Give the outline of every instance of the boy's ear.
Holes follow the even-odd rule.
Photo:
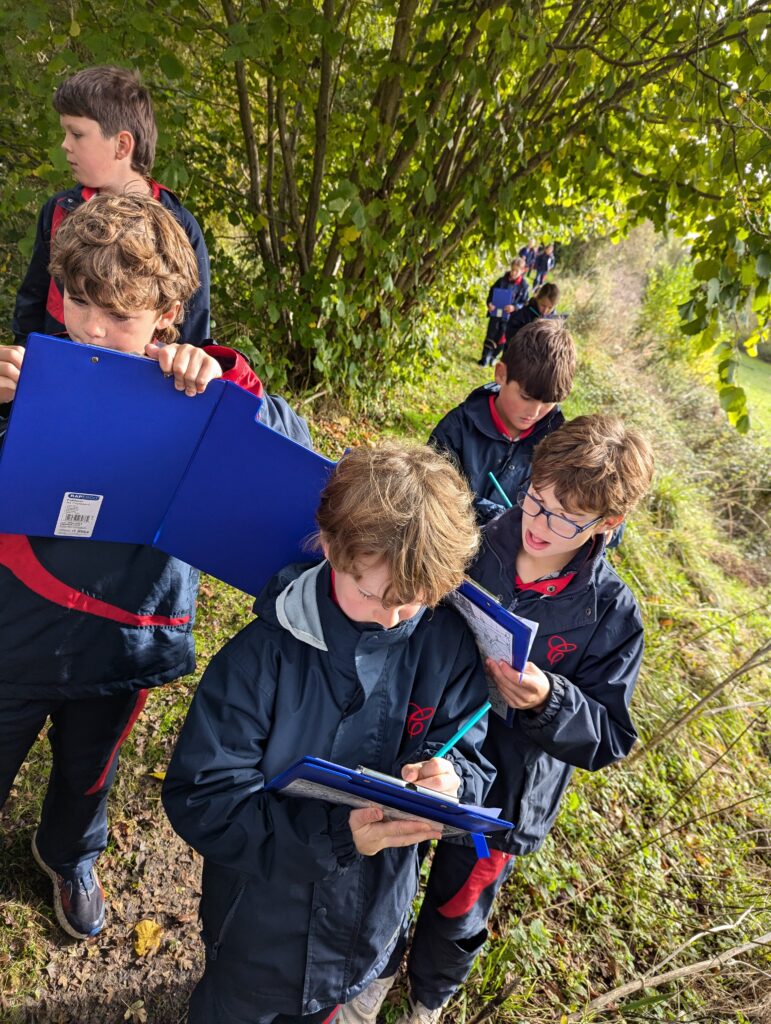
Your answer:
[[[135,141],[132,133],[126,130],[118,131],[115,137],[116,143],[116,159],[122,160],[127,158],[130,159],[135,145]]]
[[[158,330],[162,330],[173,325],[181,307],[181,302],[177,299],[173,304],[168,311],[159,314],[155,329]]]
[[[614,529],[622,523],[624,519],[623,513],[622,515],[607,516],[598,526],[598,532],[602,532]]]
[[[495,366],[494,371],[494,379],[495,383],[502,387],[507,383],[507,370],[506,366],[502,361],[498,361]]]

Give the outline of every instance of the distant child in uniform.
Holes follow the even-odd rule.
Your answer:
[[[479,365],[484,366],[492,365],[505,340],[505,325],[510,315],[528,302],[529,286],[525,277],[525,262],[520,256],[511,262],[510,269],[495,281],[488,292],[487,301],[488,323]],[[493,301],[495,289],[505,289],[511,291],[511,302],[502,307],[499,316]]]
[[[545,282],[549,272],[553,269],[556,261],[554,254],[554,244],[547,244],[536,256],[534,263],[535,276],[534,279],[534,288],[537,289]]]
[[[468,574],[510,610],[539,624],[529,661],[522,675],[504,662],[487,661],[487,670],[510,710],[510,723],[491,711],[483,752],[498,770],[488,801],[518,827],[490,837],[491,859],[482,863],[467,842],[439,841],[409,955],[408,968],[412,1000],[410,1010],[397,1024],[437,1024],[445,1005],[464,982],[487,937],[487,922],[496,896],[519,856],[538,850],[555,822],[562,796],[576,767],[594,772],[627,756],[637,737],[628,709],[643,655],[643,626],[635,598],[603,556],[604,534],[619,524],[650,488],[654,460],[647,440],[613,416],[581,416],[547,436],[534,451],[531,483],[518,494],[516,506],[483,530],[483,546]],[[400,962],[399,947],[379,978],[349,1006],[345,1024],[373,1024]]]
[[[525,326],[540,318],[552,318],[559,298],[559,287],[553,283],[547,283],[540,286],[530,301],[510,316],[506,324],[505,333],[505,346]]]
[[[532,238],[527,245],[520,249],[518,255],[525,260],[525,273],[529,275],[534,268],[537,255],[539,250],[537,244],[536,239]]]
[[[31,262],[17,295],[12,328],[18,345],[33,331],[57,335],[65,330],[61,282],[49,276],[50,244],[68,214],[98,194],[136,193],[151,196],[168,209],[185,230],[196,258],[199,284],[186,302],[178,332],[182,342],[200,345],[210,337],[210,284],[209,259],[201,229],[193,216],[170,190],[150,178],[155,156],[157,129],[150,95],[135,73],[119,67],[102,66],[85,68],[61,83],[54,94],[53,105],[60,118],[64,139],[61,145],[78,185],[55,195],[45,203],[39,216]]]
[[[4,534],[0,535],[0,807],[4,804],[17,772],[48,718],[53,765],[37,832],[32,841],[33,858],[52,881],[56,920],[70,936],[82,939],[100,932],[105,918],[105,899],[93,864],[107,845],[107,800],[117,769],[120,744],[127,738],[151,688],[192,672],[195,666],[193,627],[198,574],[192,567],[152,547],[60,537],[46,538]],[[103,194],[79,206],[59,227],[52,246],[51,274],[63,285],[63,322],[72,341],[153,359],[185,402],[202,392],[215,377],[229,380],[262,397],[260,421],[310,447],[306,424],[280,399],[265,395],[260,381],[236,352],[216,345],[201,348],[176,342],[183,306],[199,285],[195,255],[185,232],[163,205],[148,196]],[[25,347],[0,345],[0,405],[12,402],[24,367]],[[159,436],[158,445],[174,445],[175,438]],[[0,417],[0,444],[7,422]],[[144,415],[138,395],[136,416]]]
[[[505,511],[505,502],[489,474],[493,473],[498,483],[513,504],[520,487],[528,480],[533,449],[540,440],[563,423],[564,419],[557,403],[565,399],[570,392],[576,367],[576,351],[572,337],[561,320],[539,319],[518,331],[501,360],[496,364],[494,382],[476,389],[458,406],[446,414],[430,434],[429,443],[450,454],[468,481],[475,496],[475,506],[479,523],[485,523]]]
[[[427,820],[385,821],[379,807],[352,810],[320,800],[266,791],[265,783],[308,754],[350,767],[365,766],[474,803],[481,802],[488,784],[488,765],[477,755],[486,729],[475,727],[442,759],[432,756],[487,696],[487,686],[473,639],[460,616],[438,602],[460,583],[478,542],[468,488],[452,465],[428,447],[390,443],[345,454],[322,493],[317,515],[322,562],[288,566],[269,582],[254,606],[258,616],[213,659],[197,690],[166,775],[162,798],[173,827],[204,856],[201,914],[207,968],[190,1002],[189,1024],[261,1024],[333,1021],[339,1004],[355,997],[382,969],[403,933],[419,878],[417,843],[439,833]]]

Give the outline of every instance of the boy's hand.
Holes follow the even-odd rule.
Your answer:
[[[433,758],[426,761],[404,765],[401,773],[404,780],[435,791],[440,794],[456,797],[460,784],[460,778],[451,762],[443,758]]]
[[[174,387],[189,396],[194,396],[203,392],[210,381],[222,376],[222,370],[218,362],[202,349],[188,344],[179,344],[159,345],[151,342],[144,350],[149,358],[157,360],[160,368],[166,376],[174,376]]]
[[[509,304],[504,307],[504,312],[508,313],[512,313],[515,309],[514,305]]]
[[[527,662],[521,677],[519,672],[504,661],[498,661],[488,658],[485,662],[485,668],[507,705],[515,709],[541,711],[548,699],[550,691],[550,684],[544,673],[533,662]]]
[[[488,310],[491,314],[495,309],[495,305],[492,303],[488,303]]]
[[[0,349],[0,405],[14,401],[25,350],[23,346],[6,346],[2,345]]]
[[[403,847],[416,844],[426,840],[441,838],[441,826],[422,819],[396,819],[389,821],[383,821],[383,810],[378,807],[363,807],[350,812],[349,821],[354,843],[358,852],[364,856],[372,856],[384,849],[394,847]]]

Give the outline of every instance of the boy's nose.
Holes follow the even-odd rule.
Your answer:
[[[378,617],[379,623],[386,628],[391,628],[399,623],[399,607],[391,607],[389,608],[382,608]]]
[[[89,338],[104,338],[107,332],[105,322],[97,317],[91,317],[86,322],[84,326],[87,334]]]

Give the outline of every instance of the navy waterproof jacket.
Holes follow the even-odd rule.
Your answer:
[[[540,625],[529,657],[548,677],[552,691],[542,712],[513,711],[511,727],[492,712],[483,751],[498,772],[488,799],[491,806],[502,806],[502,817],[517,824],[515,831],[491,835],[489,845],[519,855],[538,849],[555,821],[561,799],[576,766],[593,772],[627,756],[637,735],[628,710],[643,655],[643,627],[635,597],[604,558],[602,538],[594,538],[582,547],[560,575],[576,574],[563,590],[547,579],[537,589],[515,589],[516,559],[521,543],[521,511],[514,508],[483,530],[483,546],[469,574],[511,611]]]
[[[348,823],[350,808],[264,790],[264,784],[305,754],[352,766],[363,765],[398,777],[403,764],[432,756],[488,694],[474,640],[460,617],[449,607],[426,610],[390,629],[352,622],[331,598],[328,562],[314,567],[289,566],[274,578],[254,605],[258,616],[212,660],[199,685],[166,774],[162,800],[174,829],[205,857],[201,914],[207,958],[218,959],[217,974],[254,1000],[257,1010],[303,1015],[350,1000],[381,972],[405,923],[420,879],[417,847],[387,849],[367,858],[356,851]],[[478,756],[486,725],[480,722],[448,754],[461,778],[461,801],[480,803],[486,790],[491,768]]]
[[[0,697],[35,700],[97,697],[160,685],[194,670],[195,651],[192,633],[198,578],[195,568],[152,547],[68,538],[42,538],[0,533]],[[262,397],[261,422],[311,448],[307,426],[282,399],[264,394],[260,382],[243,358],[230,349],[208,345],[206,351],[219,360],[224,377]],[[0,420],[0,437],[5,427]]]
[[[522,275],[517,279],[512,279],[507,271],[492,284],[489,290],[486,302],[488,306],[493,303],[493,293],[495,289],[508,289],[512,291],[512,300],[511,304],[517,309],[526,304],[529,297],[529,285],[524,275]],[[505,313],[500,319],[506,321],[511,314]],[[493,314],[488,310],[487,316],[492,318]]]
[[[62,296],[61,289],[48,273],[52,235],[64,218],[95,194],[95,190],[80,185],[55,195],[44,204],[38,219],[34,247],[30,263],[16,297],[12,328],[17,344],[23,344],[30,333],[35,332],[54,335],[64,332]],[[194,217],[180,202],[174,193],[153,181],[149,181],[154,196],[171,213],[184,229],[194,250],[200,279],[199,287],[187,304],[183,321],[179,326],[179,342],[198,345],[210,337],[210,270],[208,253],[201,229]]]
[[[536,444],[565,421],[558,406],[541,419],[526,436],[513,440],[503,435],[494,422],[490,410],[490,399],[496,397],[500,389],[497,384],[489,383],[475,390],[458,406],[445,415],[432,432],[428,440],[434,447],[451,455],[456,464],[467,480],[475,496],[475,505],[478,521],[485,524],[506,510],[501,498],[488,476],[492,472],[514,505],[518,491],[528,482],[533,450]]]

